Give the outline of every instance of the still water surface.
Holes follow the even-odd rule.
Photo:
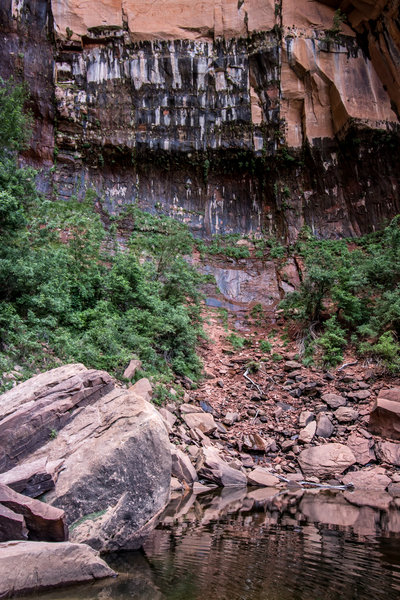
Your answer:
[[[364,506],[355,506],[342,494],[302,492],[283,494],[269,488],[252,491],[240,490],[209,496],[193,496],[173,501],[166,510],[159,525],[148,540],[142,552],[127,552],[107,557],[107,561],[120,574],[118,578],[41,595],[42,600],[331,600],[400,600],[400,509],[381,510],[370,506],[367,497]]]

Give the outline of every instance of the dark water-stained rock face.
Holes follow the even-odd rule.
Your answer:
[[[276,233],[288,241],[294,241],[305,223],[320,237],[356,236],[378,228],[400,210],[398,115],[399,31],[395,15],[396,0],[391,0],[388,7],[367,5],[352,11],[348,23],[336,20],[334,2],[271,2],[224,0],[217,3],[210,0],[195,6],[188,0],[141,2],[96,0],[89,8],[80,2],[59,0],[12,3],[8,0],[1,6],[0,75],[8,77],[11,73],[28,82],[35,121],[34,137],[26,159],[41,167],[56,158],[52,173],[42,172],[37,181],[42,189],[64,198],[83,197],[91,186],[96,192],[98,209],[103,215],[119,213],[133,203],[148,211],[165,213],[187,222],[197,235],[208,237],[217,233]]]

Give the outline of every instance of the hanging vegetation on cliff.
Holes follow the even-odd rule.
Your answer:
[[[29,130],[29,118],[22,113],[24,93],[20,85],[0,81],[0,227],[1,235],[0,258],[0,372],[8,372],[19,363],[24,375],[65,362],[76,361],[120,375],[134,354],[141,358],[145,371],[169,378],[173,373],[194,377],[200,373],[200,362],[196,354],[196,346],[201,330],[198,287],[201,277],[181,257],[192,249],[192,237],[184,226],[166,218],[151,217],[136,210],[132,211],[134,230],[127,248],[121,248],[113,227],[107,232],[93,207],[94,191],[89,189],[84,202],[49,201],[39,196],[35,188],[35,172],[30,169],[18,169],[15,152],[22,147]]]

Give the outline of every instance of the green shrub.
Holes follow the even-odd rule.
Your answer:
[[[398,372],[400,369],[400,346],[393,331],[388,331],[381,335],[375,344],[365,343],[361,344],[360,348],[362,353],[381,359],[385,367],[392,372]]]
[[[211,255],[220,255],[236,259],[250,258],[250,250],[245,246],[240,246],[236,245],[241,236],[238,234],[228,234],[226,235],[217,235],[213,237],[210,243],[207,243],[201,240],[197,240],[196,243],[197,248],[202,255],[208,254]]]
[[[317,343],[318,346],[323,349],[323,360],[326,365],[331,366],[335,366],[343,361],[343,350],[346,345],[347,340],[346,339],[345,330],[338,324],[335,316],[332,316],[326,321],[323,334],[318,338]]]
[[[243,349],[245,345],[246,339],[235,334],[236,333],[231,333],[231,334],[227,336],[226,340],[232,345],[235,350],[239,350]]]
[[[272,348],[271,344],[267,341],[266,340],[262,340],[259,345],[260,349],[263,353],[270,353]]]
[[[397,337],[400,333],[400,217],[396,217],[384,230],[352,241],[352,247],[346,241],[318,240],[312,236],[308,230],[304,230],[295,249],[304,259],[306,270],[300,289],[288,295],[281,304],[286,317],[299,322],[305,337],[311,325],[319,334],[318,347],[324,351],[324,361],[328,364],[337,364],[341,360],[347,337],[359,347],[360,351],[371,354],[371,348],[377,346],[378,352],[381,347],[380,337],[391,331]],[[392,371],[397,369],[398,362],[393,355],[389,360]],[[394,342],[391,346],[391,352],[397,352]],[[326,313],[332,315],[332,319],[326,320]],[[386,344],[390,338],[385,336]]]

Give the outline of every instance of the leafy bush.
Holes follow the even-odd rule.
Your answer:
[[[243,349],[245,345],[246,339],[233,333],[232,333],[226,337],[227,341],[232,345],[235,350],[239,350]]]
[[[310,326],[321,333],[316,343],[310,340],[305,344],[310,357],[310,347],[323,349],[325,363],[333,365],[339,363],[348,337],[358,346],[361,353],[380,357],[391,370],[399,369],[400,353],[395,337],[400,335],[400,217],[396,217],[383,231],[352,241],[351,246],[347,241],[317,240],[305,229],[295,250],[304,258],[306,273],[299,290],[289,294],[281,304],[287,318],[298,321],[303,332],[303,339],[307,340]]]
[[[382,360],[383,363],[390,372],[398,372],[400,369],[400,345],[397,341],[395,334],[391,331],[387,331],[379,337],[376,343],[371,346],[368,342],[361,345],[361,351],[365,354],[375,356]]]
[[[335,366],[343,361],[343,349],[346,345],[346,333],[344,329],[340,327],[335,316],[333,314],[325,323],[324,333],[318,338],[318,346],[322,348],[324,352],[323,357],[324,362],[329,366]]]
[[[225,235],[215,235],[210,243],[206,243],[200,240],[195,241],[197,248],[202,255],[208,254],[211,255],[221,255],[232,258],[237,259],[247,258],[250,257],[250,250],[245,246],[238,246],[237,243],[241,236],[238,234],[229,234]]]
[[[259,345],[260,349],[263,353],[270,353],[272,348],[271,344],[267,341],[266,340],[262,340]]]

